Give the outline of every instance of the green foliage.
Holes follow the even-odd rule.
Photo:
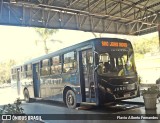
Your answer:
[[[52,35],[58,31],[59,30],[54,29],[40,28],[35,28],[35,30],[39,35],[41,39],[42,42],[43,40],[44,46],[44,50],[47,55],[49,50],[47,46],[47,45],[46,41],[47,43],[47,39],[49,39]],[[37,45],[37,40],[36,43]]]
[[[7,60],[9,61],[1,62],[0,65],[0,83],[10,83],[11,73],[11,67],[17,63],[13,60]]]
[[[12,104],[4,105],[1,111],[0,110],[0,114],[22,114],[24,109],[20,106],[21,104],[20,98],[19,100],[18,98],[14,104]]]
[[[146,53],[153,53],[158,52],[159,48],[159,40],[157,35],[154,35],[150,37],[141,37],[137,38],[138,40],[133,42],[133,46],[135,54],[135,56],[137,59],[142,58],[143,58]]]
[[[45,40],[51,36],[59,30],[52,29],[42,28],[35,28],[36,31],[43,40]]]
[[[146,90],[144,90],[143,89],[142,94],[156,94],[160,93],[160,91],[158,87],[159,86],[153,85],[155,86],[152,86]]]
[[[138,59],[143,59],[144,58],[144,54],[136,53],[135,54],[135,58]]]

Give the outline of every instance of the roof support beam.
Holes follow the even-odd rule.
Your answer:
[[[114,25],[118,22],[111,21],[106,19],[104,20],[103,17],[99,16],[97,17],[91,14],[89,17],[87,14],[73,13],[66,13],[65,11],[61,10],[56,10],[44,9],[39,7],[35,8],[36,7],[32,8],[32,6],[15,6],[14,4],[4,3],[3,2],[3,6],[0,10],[2,9],[2,18],[0,18],[0,24],[16,25],[21,26],[26,26],[50,28],[60,28],[58,27],[65,29],[78,29],[86,31],[97,32],[104,32],[104,30],[109,33],[122,32],[120,33],[125,34],[126,30],[125,29],[125,24],[122,23],[122,28],[115,28]],[[105,21],[105,26],[104,28],[104,23]]]
[[[152,5],[142,7],[142,5],[138,6],[131,6],[132,2],[129,0],[124,1],[118,0],[98,0],[100,1],[94,0],[87,0],[87,5],[81,5],[85,2],[82,0],[65,0],[64,4],[59,4],[63,2],[59,0],[50,1],[52,0],[38,0],[34,3],[29,0],[29,2],[24,2],[27,0],[17,0],[21,2],[14,3],[16,2],[4,2],[4,0],[0,0],[0,24],[8,25],[29,26],[35,27],[54,28],[71,29],[76,30],[80,30],[93,32],[106,33],[132,34],[141,34],[149,30],[157,30],[157,26],[159,25],[159,20],[160,16],[159,9],[152,14],[152,9],[146,10],[145,8],[149,8],[160,4],[160,2],[156,3]],[[120,10],[118,14],[112,15],[118,10]],[[75,5],[78,5],[79,9],[76,9]],[[85,7],[86,7],[86,10],[79,10]],[[104,10],[102,13],[98,13],[103,9]],[[147,0],[137,0],[141,2]],[[125,7],[128,7],[128,9],[124,10]],[[52,5],[54,1],[54,6]],[[145,1],[145,6],[147,3]]]
[[[68,6],[66,7],[71,7],[80,0],[75,0],[71,2],[70,2]]]
[[[114,0],[112,1],[119,2],[130,7],[132,7],[133,5],[128,3],[124,1],[118,0]],[[136,8],[142,11],[145,11],[145,10],[146,9],[136,6],[133,7]],[[147,11],[153,13],[155,12],[148,9],[146,11]]]
[[[150,8],[157,5],[160,5],[160,1],[159,3],[151,4],[153,5],[147,7],[145,8]],[[152,15],[150,13],[149,13],[145,15],[145,19],[147,17],[149,17]],[[134,12],[138,14],[137,15],[141,13],[141,10],[136,11]],[[153,17],[155,14],[158,14],[158,11],[154,11],[154,14],[152,14]],[[129,14],[125,17],[128,17],[134,14],[132,13],[130,14]],[[139,19],[143,20],[143,18],[141,17],[137,17],[137,19]],[[127,23],[133,23],[131,21]]]
[[[79,13],[87,15],[92,16],[103,18],[112,18],[116,20],[117,19],[119,19],[127,21],[133,21],[131,19],[118,16],[113,16],[109,14],[101,14],[103,15],[99,14],[95,14],[87,11],[78,10],[67,8],[54,6],[50,6],[42,4],[39,4],[39,7],[45,7],[43,8],[53,9],[65,11],[69,11],[75,13]],[[142,22],[142,23],[147,25],[151,25],[153,23],[147,22],[142,21],[144,20],[140,20],[134,19],[134,22]]]

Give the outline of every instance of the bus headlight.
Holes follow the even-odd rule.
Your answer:
[[[134,90],[135,88],[135,83],[131,84],[128,84],[127,86],[127,90]]]

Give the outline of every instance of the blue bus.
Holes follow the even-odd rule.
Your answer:
[[[105,103],[118,101],[138,97],[139,95],[139,85],[135,63],[134,58],[134,52],[132,46],[130,42],[124,39],[112,38],[95,38],[57,51],[28,61],[20,65],[13,66],[11,70],[12,75],[11,78],[12,87],[16,88],[19,95],[23,94],[26,101],[28,101],[32,98],[40,98],[50,100],[62,101],[70,108],[75,108],[81,104],[79,103],[88,103],[97,105],[101,105]]]

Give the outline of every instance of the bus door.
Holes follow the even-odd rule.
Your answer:
[[[20,68],[17,68],[17,92],[19,96],[20,94],[20,88],[21,90],[20,85],[21,87],[20,83],[21,85],[20,80]]]
[[[93,54],[92,49],[85,49],[87,50],[80,51],[79,54],[79,61],[80,77],[81,90],[82,96],[82,101],[85,102],[92,102],[94,103],[96,101],[95,98],[94,78],[93,71]]]
[[[35,63],[34,65],[33,63],[33,81],[34,95],[35,97],[39,97],[39,96],[40,82],[39,77],[40,79],[39,74],[40,76],[39,71],[40,73],[39,68],[39,63]]]

